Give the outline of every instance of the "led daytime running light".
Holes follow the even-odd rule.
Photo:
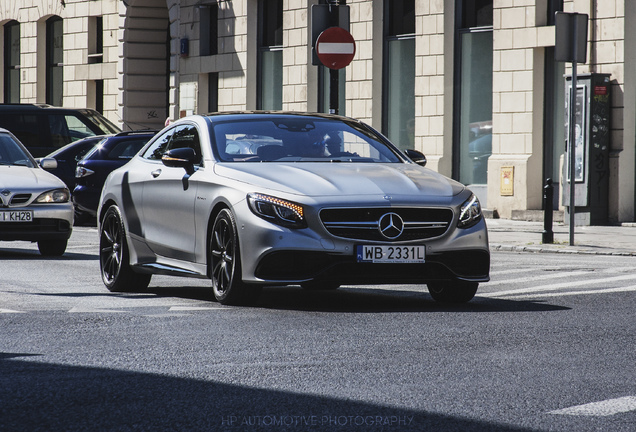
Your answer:
[[[274,197],[261,194],[253,194],[252,197],[257,200],[264,201],[279,206],[288,208],[294,211],[298,216],[301,220],[304,216],[303,207],[297,204]]]
[[[252,193],[248,195],[248,201],[253,212],[259,216],[279,224],[292,227],[298,227],[305,226],[304,214],[304,210],[301,205],[275,197],[258,193]]]

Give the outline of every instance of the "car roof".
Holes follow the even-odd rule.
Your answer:
[[[251,111],[240,111],[218,112],[203,114],[198,115],[213,120],[224,119],[234,119],[239,118],[252,119],[256,119],[264,117],[309,117],[326,119],[351,121],[360,122],[359,120],[334,114],[311,112],[287,111],[262,111],[255,110]]]
[[[73,112],[89,112],[96,111],[88,108],[78,108],[58,107],[46,104],[0,104],[0,111],[44,111],[42,110]]]

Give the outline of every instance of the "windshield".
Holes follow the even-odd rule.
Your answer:
[[[295,116],[283,116],[258,119],[232,121],[213,123],[212,130],[213,143],[221,160],[228,162],[372,162],[397,163],[402,162],[396,152],[389,147],[370,131],[361,127],[356,122],[345,122],[336,120]]]
[[[0,133],[0,165],[15,165],[26,166],[31,168],[36,167],[32,160],[32,159],[16,141],[8,134],[4,133]]]

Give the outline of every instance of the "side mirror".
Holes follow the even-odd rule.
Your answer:
[[[165,166],[172,167],[179,167],[184,168],[187,174],[191,175],[195,172],[194,167],[195,162],[197,162],[197,157],[194,149],[185,147],[187,148],[180,148],[171,150],[165,153],[162,157],[162,162]]]
[[[410,149],[406,149],[405,152],[408,157],[415,163],[421,166],[425,166],[427,164],[427,160],[424,154],[416,150]]]
[[[38,164],[44,169],[47,170],[52,170],[57,168],[58,166],[57,160],[53,158],[43,157],[45,158],[41,158],[37,159]]]

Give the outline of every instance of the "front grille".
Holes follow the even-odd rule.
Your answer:
[[[10,204],[11,206],[16,205],[21,205],[26,203],[30,200],[31,196],[31,194],[17,194],[12,197]]]
[[[446,208],[392,208],[347,208],[325,209],[320,212],[320,218],[327,231],[333,235],[338,237],[356,240],[379,241],[385,242],[389,241],[397,242],[428,239],[444,235],[447,231],[453,218],[453,210]],[[394,213],[400,217],[404,224],[402,233],[398,237],[388,238],[380,233],[380,218],[389,213]]]

